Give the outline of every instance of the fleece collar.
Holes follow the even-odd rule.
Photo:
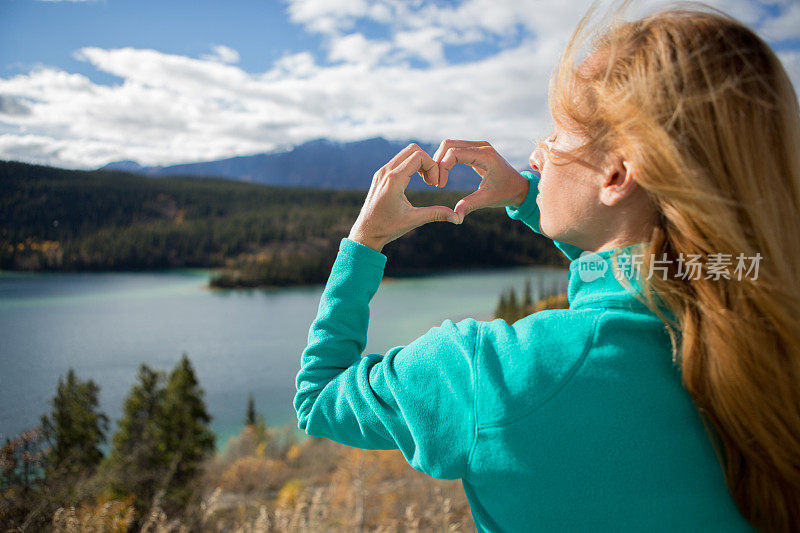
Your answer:
[[[644,299],[642,287],[646,273],[641,272],[641,258],[646,252],[648,243],[644,242],[597,252],[584,252],[569,264],[569,274],[568,297],[570,309],[587,308],[623,308],[637,312],[654,313],[639,299]],[[661,301],[658,309],[667,316],[672,317]],[[615,269],[612,257],[617,252],[618,267]],[[630,290],[619,280],[624,279],[625,284],[630,286]],[[656,271],[653,276],[662,275]]]

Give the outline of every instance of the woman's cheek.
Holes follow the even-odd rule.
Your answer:
[[[551,210],[552,206],[550,200],[552,198],[549,189],[550,188],[549,173],[548,173],[547,177],[543,171],[538,184],[538,192],[536,200],[540,215],[539,224],[539,229],[544,235],[549,236],[549,232],[552,231],[552,223],[553,223]]]
[[[537,196],[536,200],[540,215],[539,220],[539,226],[540,232],[546,236],[548,236],[548,233],[550,225],[550,216],[549,211],[546,204],[543,200],[543,196],[541,191]]]

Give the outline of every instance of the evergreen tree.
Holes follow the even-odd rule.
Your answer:
[[[530,278],[526,278],[523,298],[522,305],[523,313],[527,314],[533,302],[532,297],[532,292]]]
[[[200,471],[202,461],[213,452],[215,437],[208,426],[211,420],[203,399],[204,392],[200,386],[187,354],[183,353],[181,359],[170,374],[165,390],[164,419],[165,423],[164,432],[168,463],[170,467],[170,479],[165,497],[168,503],[181,506],[187,503],[193,492],[192,482]]]
[[[103,457],[101,446],[105,442],[109,421],[107,416],[99,411],[99,387],[92,380],[84,381],[77,378],[72,368],[65,376],[59,378],[56,394],[51,401],[51,413],[41,417],[41,429],[44,439],[50,446],[44,457],[46,467],[51,474],[56,471],[65,474],[92,471],[99,463]]]
[[[112,490],[119,496],[134,494],[134,506],[141,511],[149,508],[157,492],[162,486],[169,469],[169,451],[164,432],[165,420],[163,374],[142,363],[138,375],[138,382],[134,384],[124,402],[122,417],[119,421],[117,430],[113,437],[113,447],[109,458]]]
[[[513,287],[509,290],[508,305],[508,315],[507,322],[510,324],[517,321],[520,316],[520,312],[515,291]]]
[[[123,415],[113,439],[113,448],[109,462],[113,490],[119,495],[133,494],[136,509],[145,514],[157,499],[162,508],[170,512],[177,510],[186,504],[193,493],[192,483],[199,472],[202,462],[214,449],[214,435],[207,426],[211,419],[203,400],[203,393],[188,357],[185,352],[168,377],[162,372],[156,371],[143,364],[140,368],[138,379],[125,401]]]
[[[500,298],[494,314],[495,318],[505,318],[507,313],[507,300],[506,302],[505,292],[501,292]]]
[[[245,421],[245,425],[250,426],[255,426],[256,422],[256,415],[254,397],[251,392],[248,396],[246,416]]]
[[[46,526],[39,517],[44,513],[35,511],[42,500],[40,496],[42,488],[40,473],[42,455],[42,444],[40,428],[37,427],[21,433],[12,439],[6,438],[5,443],[0,449],[0,531],[42,530]]]

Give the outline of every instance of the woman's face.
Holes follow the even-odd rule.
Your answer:
[[[553,134],[544,141],[558,164],[554,163],[538,145],[528,160],[532,169],[540,173],[539,192],[536,200],[540,211],[540,231],[552,239],[575,245],[583,249],[588,249],[597,233],[598,216],[601,206],[598,196],[598,191],[602,181],[602,174],[599,168],[594,169],[589,165],[576,161],[570,161],[558,152],[569,152],[584,144],[588,140],[583,135],[569,131],[557,125]]]

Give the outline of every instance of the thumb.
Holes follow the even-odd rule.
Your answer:
[[[462,220],[468,214],[473,211],[489,205],[492,202],[488,202],[484,191],[479,189],[463,198],[456,204],[454,210]]]
[[[432,222],[442,222],[446,221],[458,224],[461,222],[459,215],[453,210],[445,206],[429,206],[427,207],[420,207],[415,209],[413,219],[416,227]]]

